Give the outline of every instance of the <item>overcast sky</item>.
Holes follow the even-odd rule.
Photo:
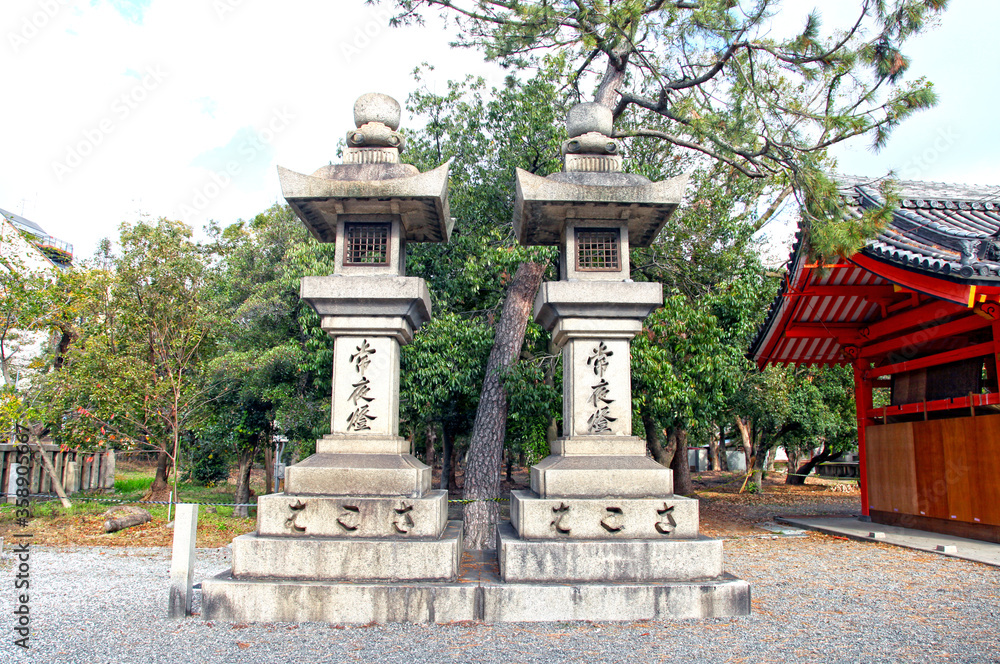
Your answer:
[[[482,62],[478,52],[448,50],[449,30],[435,18],[422,28],[388,28],[386,9],[366,5],[359,0],[4,0],[0,14],[0,80],[3,92],[0,173],[0,207],[34,220],[52,235],[74,244],[78,259],[90,256],[101,237],[116,237],[118,224],[144,216],[177,218],[197,228],[213,218],[224,224],[250,217],[280,199],[275,165],[307,173],[334,159],[337,141],[353,126],[351,108],[362,92],[383,91],[403,102],[415,86],[410,72],[424,60],[436,66],[430,85],[443,91],[445,81],[473,72],[500,82],[502,71]],[[939,27],[913,43],[911,76],[925,75],[935,82],[942,103],[899,128],[886,151],[874,156],[863,141],[839,151],[841,172],[877,176],[892,168],[903,178],[1000,185],[995,117],[1000,97],[1000,59],[995,43],[1000,10],[997,0],[953,0]],[[781,22],[798,26],[810,8],[820,5],[828,26],[837,25],[848,2],[790,1]]]

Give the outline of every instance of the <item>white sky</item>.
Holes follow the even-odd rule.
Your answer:
[[[275,165],[307,173],[334,159],[337,141],[353,126],[351,108],[362,92],[383,91],[403,102],[416,86],[410,72],[423,61],[436,66],[431,85],[443,92],[446,80],[474,73],[501,81],[501,69],[483,63],[477,51],[449,51],[450,32],[435,17],[423,28],[388,28],[386,7],[371,7],[358,0],[5,0],[0,15],[0,81],[3,97],[0,143],[0,207],[27,216],[53,235],[75,245],[77,258],[89,257],[101,237],[117,237],[117,224],[146,215],[179,219],[199,229],[211,217],[224,224],[250,217],[280,199]],[[942,103],[904,124],[885,151],[873,156],[863,142],[839,151],[841,172],[877,176],[892,168],[903,178],[1000,185],[994,113],[999,101],[1000,58],[993,42],[1000,19],[1000,3],[995,0],[953,0],[939,27],[906,50],[913,57],[912,76],[926,75],[935,82]],[[793,0],[781,20],[799,25],[810,7],[820,5],[830,28],[847,3]],[[235,175],[223,174],[231,162],[239,168]]]

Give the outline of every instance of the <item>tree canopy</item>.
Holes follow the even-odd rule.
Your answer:
[[[819,9],[803,15],[798,28],[783,36],[775,24],[777,13],[789,11],[782,0],[616,0],[395,0],[397,22],[420,21],[432,10],[454,19],[458,33],[455,45],[480,49],[486,57],[510,68],[537,65],[542,54],[556,52],[567,61],[568,73],[561,80],[577,100],[591,99],[613,109],[618,122],[617,137],[647,137],[702,156],[752,179],[773,179],[781,198],[793,192],[799,200],[804,225],[812,234],[811,248],[820,259],[853,253],[886,222],[886,210],[896,202],[890,187],[886,189],[886,205],[857,219],[848,218],[837,203],[836,186],[829,176],[831,147],[846,140],[866,138],[875,150],[884,147],[892,132],[906,118],[937,103],[932,84],[925,79],[905,80],[910,61],[905,53],[906,41],[926,29],[947,5],[947,0],[859,0],[854,21],[826,30]]]

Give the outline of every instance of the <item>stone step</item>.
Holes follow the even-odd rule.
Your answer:
[[[678,496],[655,499],[615,498],[541,498],[529,491],[511,491],[510,514],[511,524],[521,539],[599,539],[616,540],[649,539],[658,540],[696,538],[699,533],[699,505],[697,500]]]
[[[532,491],[544,498],[561,497],[600,498],[604,497],[625,498],[656,498],[673,496],[672,471],[649,458],[641,456],[553,456],[545,458],[530,469],[530,484]]]
[[[321,454],[337,453],[342,454],[386,454],[399,455],[408,454],[410,450],[410,443],[407,439],[400,436],[393,436],[373,434],[358,434],[328,434],[316,441],[316,453]]]
[[[643,438],[632,436],[589,435],[583,436],[560,437],[551,443],[551,452],[553,456],[631,456],[646,457],[646,442]]]
[[[515,583],[484,587],[484,620],[489,622],[612,621],[629,621],[722,618],[751,615],[751,592],[748,582],[728,575],[722,575],[713,579],[656,583],[563,583],[555,584]]]
[[[232,545],[232,575],[238,579],[253,578],[372,581],[453,580],[457,577],[462,548],[462,525],[460,521],[451,521],[440,538],[419,538],[407,539],[278,537],[249,534],[234,538]]]
[[[406,496],[415,498],[424,496],[431,489],[431,469],[411,455],[369,454],[344,454],[325,453],[313,455],[301,462],[286,468],[285,491],[290,494],[350,496]]]
[[[462,621],[483,621],[492,623],[572,621],[627,621],[726,618],[751,614],[751,589],[746,582],[726,574],[711,580],[642,584],[636,583],[506,584],[495,578],[465,579],[457,583],[422,582],[387,584],[341,582],[241,580],[226,572],[202,583],[202,619],[235,622],[314,622],[338,624],[405,623],[450,623]]]
[[[401,623],[444,623],[473,620],[476,612],[478,588],[471,584],[419,582],[393,584],[375,583],[237,579],[228,572],[202,582],[202,619],[243,623],[252,622],[313,622],[337,624]]]
[[[434,490],[421,498],[341,497],[307,495],[271,494],[258,498],[258,535],[266,536],[373,538],[404,538],[439,537],[447,526],[448,504],[448,491]]]
[[[718,577],[722,572],[723,552],[722,541],[708,538],[665,540],[525,540],[518,538],[510,524],[502,524],[497,531],[497,548],[501,578],[508,582],[650,582],[679,580],[686,581]]]

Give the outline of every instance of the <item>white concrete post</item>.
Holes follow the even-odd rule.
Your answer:
[[[199,505],[194,504],[177,504],[175,516],[168,610],[168,618],[182,618],[190,615],[193,595],[193,582],[198,512]]]

